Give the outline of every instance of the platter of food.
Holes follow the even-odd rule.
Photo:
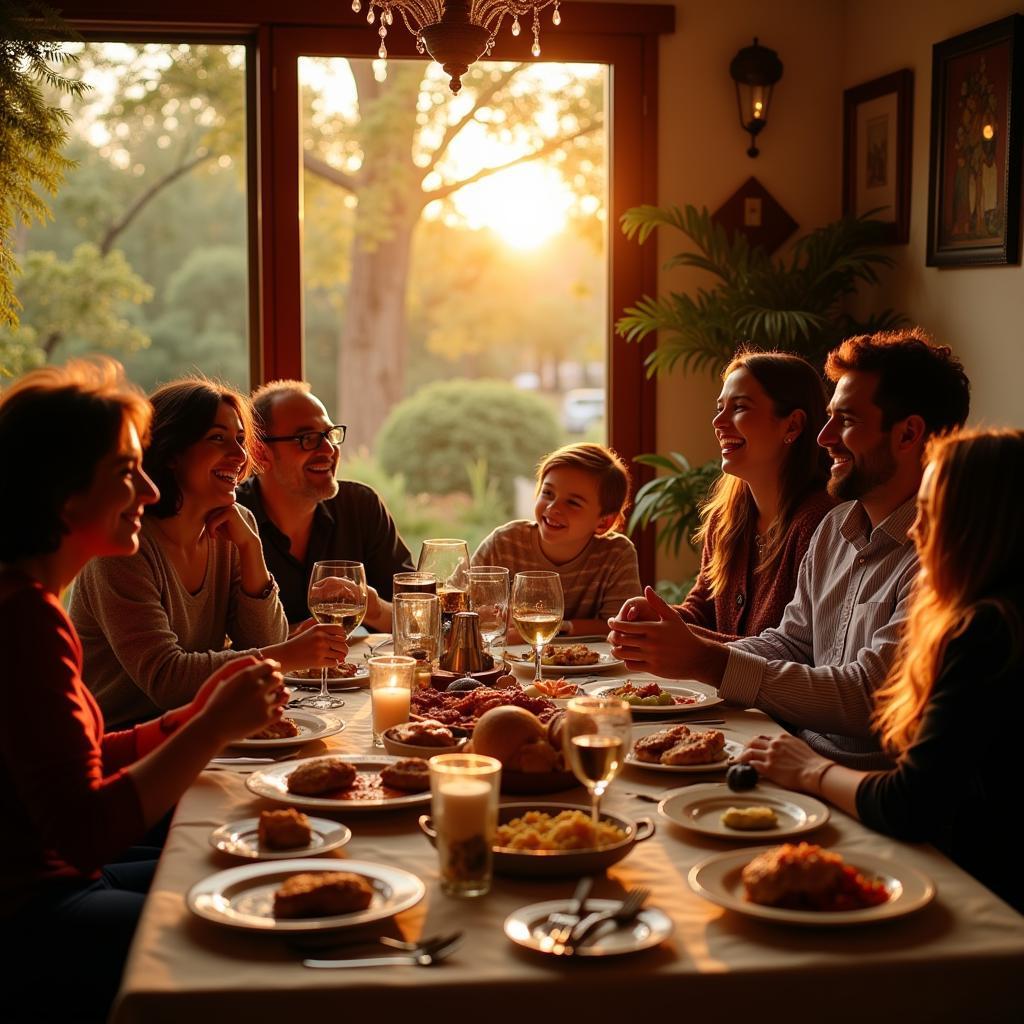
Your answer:
[[[255,931],[285,933],[317,932],[356,927],[391,917],[417,904],[425,895],[425,886],[419,878],[405,870],[371,862],[312,859],[291,859],[247,865],[216,873],[194,885],[187,895],[187,906],[197,916],[221,925]]]
[[[819,828],[828,821],[830,812],[825,804],[810,796],[760,784],[743,792],[731,791],[725,783],[710,783],[691,786],[665,794],[658,809],[665,818],[687,830],[719,838],[747,841],[763,837],[772,840],[804,834]]]
[[[804,842],[771,848],[747,848],[715,855],[692,867],[687,879],[694,892],[711,902],[746,916],[790,925],[839,927],[862,925],[897,918],[921,909],[934,899],[935,886],[927,876],[912,867],[861,851],[842,853]]]
[[[234,741],[228,745],[232,748],[259,749],[291,747],[335,735],[344,729],[345,723],[334,715],[311,712],[296,708],[287,710],[283,717],[260,732],[244,739]]]
[[[584,683],[584,689],[590,696],[615,697],[627,701],[635,718],[673,716],[693,710],[704,711],[724,702],[711,687],[694,682],[686,687],[675,683],[661,684],[654,680],[627,680],[623,683],[612,686],[605,682]]]
[[[743,744],[726,738],[721,729],[692,729],[681,723],[653,731],[636,739],[632,749],[625,758],[627,764],[650,771],[686,774],[724,771],[743,750]]]
[[[657,946],[670,936],[673,930],[672,919],[658,908],[644,907],[634,920],[576,948],[572,953],[573,957],[599,958],[634,953]],[[548,938],[547,922],[552,914],[571,912],[573,903],[567,899],[538,903],[523,907],[507,917],[504,923],[504,932],[509,939],[522,947],[550,955],[556,955]],[[619,900],[588,899],[586,908],[592,912],[613,911],[621,905]]]
[[[326,819],[307,816],[291,807],[280,810],[263,811],[258,818],[250,818],[223,825],[210,833],[210,843],[215,849],[234,856],[256,860],[270,860],[314,856],[343,846],[350,841],[352,833],[345,825]]]
[[[386,755],[332,755],[274,764],[253,773],[246,778],[246,787],[258,796],[294,806],[325,810],[361,812],[398,809],[430,803],[429,768],[425,760],[414,758],[402,759]]]
[[[472,731],[483,714],[496,707],[513,706],[530,712],[544,722],[551,718],[557,709],[553,702],[545,698],[528,696],[520,687],[498,688],[482,686],[466,691],[448,692],[427,688],[414,692],[411,701],[411,712],[423,719],[430,719],[445,725]]]
[[[328,669],[328,689],[332,691],[343,691],[364,688],[368,685],[369,671],[368,666],[346,662],[336,667]],[[319,688],[321,683],[321,671],[318,667],[309,669],[295,670],[284,675],[284,682],[291,687],[300,687],[304,689]]]
[[[556,676],[593,675],[621,667],[624,663],[607,652],[600,652],[584,643],[558,643],[546,645],[542,653],[542,675],[546,677]],[[508,662],[513,665],[533,667],[535,662],[534,649],[526,645],[507,648],[505,656]]]

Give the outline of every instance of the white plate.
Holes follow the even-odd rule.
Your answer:
[[[646,907],[641,911],[636,920],[588,942],[574,953],[574,957],[604,957],[631,953],[657,946],[673,932],[672,919],[658,908]],[[552,955],[543,943],[545,933],[538,928],[553,913],[569,911],[571,900],[556,900],[524,906],[508,916],[504,923],[504,932],[512,941],[523,947]],[[587,910],[597,912],[617,909],[622,901],[591,899],[587,901]]]
[[[336,799],[291,793],[287,789],[287,777],[298,766],[321,758],[306,758],[301,760],[284,762],[267,767],[249,775],[246,780],[246,787],[256,795],[287,804],[321,810],[361,812],[405,808],[429,803],[431,798],[429,789],[422,792],[411,793],[398,797],[387,797],[371,800],[358,800]],[[386,755],[330,755],[350,762],[360,771],[373,774],[389,764],[395,763],[399,758]]]
[[[726,739],[724,751],[725,755],[722,759],[709,763],[686,765],[670,765],[648,762],[637,759],[631,750],[624,762],[637,768],[659,772],[694,774],[722,771],[728,768],[730,761],[741,753],[744,748],[743,744]]]
[[[593,675],[602,673],[623,666],[624,662],[607,652],[599,653],[598,662],[585,665],[542,665],[542,676],[546,678]],[[534,656],[533,649],[527,646],[507,648],[504,656],[512,666],[528,666],[532,671],[534,664]]]
[[[766,852],[764,847],[753,847],[715,855],[694,866],[688,874],[688,881],[693,891],[713,903],[747,916],[787,924],[817,927],[853,926],[897,918],[921,909],[931,901],[935,894],[935,886],[927,876],[917,870],[877,856],[859,851],[841,852],[846,862],[864,874],[882,882],[891,893],[887,903],[865,909],[835,912],[822,912],[786,909],[761,905],[745,900],[741,876],[742,868],[757,855]]]
[[[261,847],[258,838],[258,818],[250,818],[227,824],[210,833],[210,843],[215,849],[228,854],[248,859],[261,860],[278,860],[314,856],[346,845],[352,837],[351,830],[341,824],[325,819],[313,817],[308,819],[311,829],[311,839],[308,845],[281,850]]]
[[[369,677],[369,670],[367,665],[358,665],[356,672],[351,676],[340,678],[328,679],[328,691],[347,691],[365,688],[365,684]],[[308,678],[284,674],[284,683],[291,688],[299,687],[305,690],[311,688],[319,688],[320,684],[319,675],[315,678]]]
[[[800,835],[817,829],[828,821],[830,812],[825,804],[808,795],[770,787],[760,784],[749,790],[734,792],[725,783],[711,783],[691,786],[665,794],[658,809],[664,817],[688,830],[715,837],[750,842],[762,837],[773,840]],[[727,827],[721,823],[721,814],[730,807],[744,808],[753,806],[768,806],[775,812],[779,824],[770,829],[747,831]]]
[[[345,723],[339,718],[333,715],[308,711],[298,708],[288,708],[283,716],[294,721],[299,730],[298,736],[267,739],[244,739],[235,741],[230,744],[230,748],[264,749],[299,746],[315,739],[320,739],[337,734],[344,729]]]
[[[653,705],[649,706],[630,704],[630,711],[635,718],[659,717],[670,717],[694,711],[704,711],[725,701],[713,689],[693,680],[687,687],[674,682],[664,682],[654,679],[631,679],[635,686],[641,686],[648,683],[655,682],[665,691],[676,697],[685,697],[694,698],[694,704]],[[606,682],[596,682],[584,684],[583,688],[590,696],[604,696],[609,692],[625,684],[629,680],[622,680],[614,684]]]
[[[425,895],[425,886],[416,876],[404,870],[380,864],[356,861],[327,861],[320,859],[294,859],[246,865],[217,873],[197,883],[188,893],[187,906],[198,916],[225,926],[265,932],[311,932],[354,927],[393,916],[415,905]],[[363,875],[375,889],[374,899],[366,910],[336,916],[277,920],[272,916],[273,893],[289,876],[302,872],[340,871]]]

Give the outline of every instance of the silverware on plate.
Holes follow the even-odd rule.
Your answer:
[[[580,922],[583,916],[586,903],[595,880],[590,876],[584,876],[578,883],[569,904],[569,908],[563,912],[553,912],[540,927],[546,931],[546,935],[541,941],[541,949],[557,954],[562,952],[574,929]]]
[[[591,914],[578,923],[572,931],[566,952],[570,953],[588,941],[605,922],[613,922],[617,927],[632,921],[638,916],[651,892],[642,886],[628,892],[618,909]]]

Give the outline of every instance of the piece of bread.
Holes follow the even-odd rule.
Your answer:
[[[384,784],[393,788],[409,792],[420,792],[430,788],[429,764],[421,758],[407,758],[398,761],[383,768],[380,773],[381,779]]]
[[[730,807],[722,814],[720,819],[722,824],[729,828],[746,831],[753,831],[770,829],[776,827],[778,820],[777,816],[771,807],[757,805],[742,808]]]
[[[331,916],[365,910],[372,901],[374,890],[363,876],[347,872],[309,872],[291,876],[275,891],[273,913],[276,918],[299,918]]]
[[[258,826],[258,838],[260,847],[277,850],[309,846],[312,835],[312,831],[309,820],[304,814],[293,808],[288,808],[281,810],[261,811]]]
[[[277,721],[271,723],[258,732],[248,738],[259,740],[297,737],[300,731],[298,726],[291,718],[283,717]]]
[[[330,791],[349,788],[355,780],[357,773],[353,765],[338,758],[322,758],[301,764],[292,771],[287,777],[286,783],[288,791],[300,795],[315,795]]]

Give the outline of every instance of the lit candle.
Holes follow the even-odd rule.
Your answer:
[[[462,841],[478,836],[485,837],[489,842],[497,822],[490,820],[495,816],[492,809],[494,802],[491,798],[493,786],[489,780],[457,777],[443,780],[438,787],[437,815],[436,826],[439,832],[449,843]]]
[[[410,691],[408,686],[396,685],[397,680],[389,680],[390,685],[377,687],[372,690],[372,713],[374,733],[379,734],[395,725],[408,721],[410,710]]]

